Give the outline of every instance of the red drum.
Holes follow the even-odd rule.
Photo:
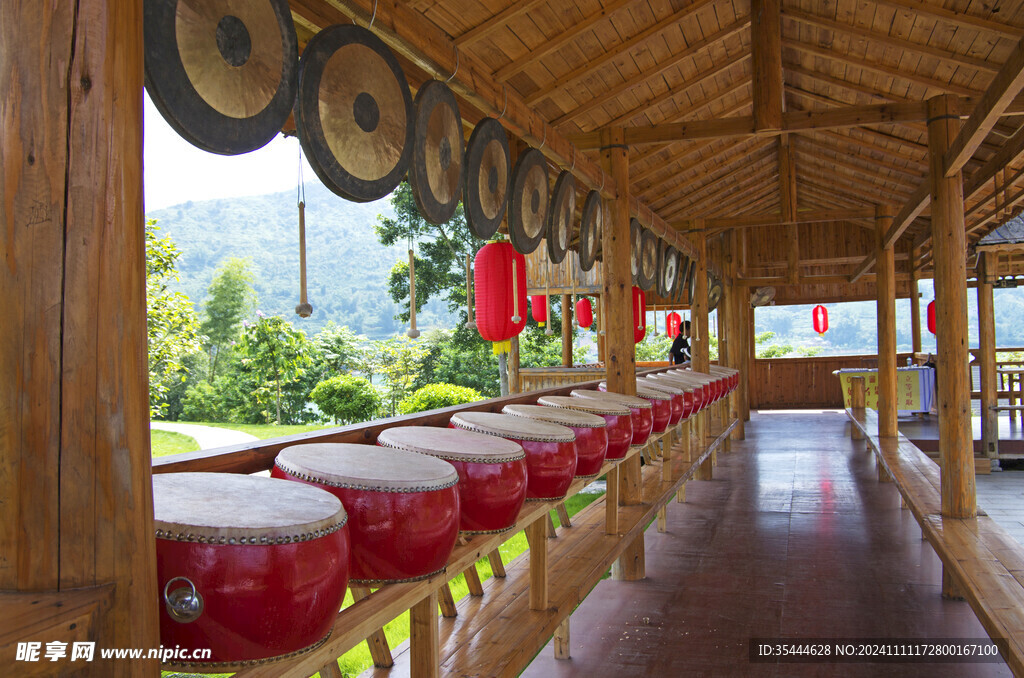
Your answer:
[[[706,373],[698,372],[691,370],[677,370],[685,376],[698,380],[710,385],[712,389],[712,402],[716,401],[724,395],[725,391],[725,385],[720,377]]]
[[[683,400],[681,420],[687,419],[698,410],[701,400],[701,387],[698,385],[687,384],[677,381],[671,381],[667,379],[655,379],[653,375],[649,375],[642,380],[651,387],[666,390],[674,395],[680,393]]]
[[[349,537],[346,513],[338,499],[323,490],[263,477],[222,473],[176,473],[154,475],[153,488],[159,594],[165,599],[160,614],[161,646],[212,650],[209,659],[175,665],[205,672],[230,672],[248,666],[289,658],[315,649],[328,640],[345,595],[349,569]]]
[[[575,435],[571,429],[547,422],[521,418],[503,414],[471,411],[454,414],[449,422],[451,427],[509,439],[520,444],[525,450],[528,476],[527,500],[551,500],[564,498],[574,476],[577,462]]]
[[[636,387],[637,391],[636,396],[650,402],[652,406],[652,433],[663,433],[668,427],[672,418],[672,396],[665,392],[646,388],[638,381]],[[598,387],[600,391],[607,391],[607,384],[603,380]]]
[[[718,365],[712,365],[709,370],[711,374],[723,377],[726,381],[728,391],[730,392],[738,386],[739,376],[738,370]]]
[[[591,399],[562,396],[545,396],[538,399],[539,404],[547,407],[567,409],[601,416],[605,420],[608,446],[605,458],[611,460],[622,459],[628,451],[633,437],[632,418],[630,409],[624,405],[608,402],[601,402]]]
[[[377,440],[378,445],[424,454],[445,460],[455,468],[459,476],[458,488],[460,500],[460,531],[469,534],[495,533],[507,530],[514,526],[526,497],[527,487],[527,467],[523,448],[513,441],[456,429],[432,427],[409,426],[390,428],[382,431]]]
[[[611,402],[624,405],[630,408],[633,430],[632,445],[644,445],[653,430],[653,407],[650,401],[638,397],[615,393],[592,390],[578,389],[570,392],[573,397],[596,399],[606,402]]]
[[[652,378],[660,382],[665,381],[671,384],[686,388],[694,388],[695,407],[695,411],[699,411],[710,405],[713,400],[711,384],[705,380],[700,379],[690,376],[691,373],[681,370],[674,370],[668,372],[651,375]]]
[[[505,414],[554,423],[570,428],[574,432],[577,457],[575,477],[592,477],[598,475],[608,450],[607,424],[602,417],[584,412],[553,408],[539,405],[513,404],[505,406],[502,410]]]
[[[352,543],[350,573],[352,582],[367,585],[421,580],[444,570],[457,538],[459,522],[458,474],[451,464],[425,455],[370,445],[321,443],[296,445],[284,449],[276,458],[272,475],[322,487],[338,497],[347,509]]]
[[[668,394],[671,398],[671,415],[669,421],[669,426],[673,426],[679,422],[683,417],[685,409],[685,398],[684,391],[669,385],[665,382],[660,383],[640,377],[637,381],[638,396],[641,390],[654,390]]]

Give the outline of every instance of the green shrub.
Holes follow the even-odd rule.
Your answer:
[[[400,402],[398,409],[401,414],[406,414],[447,407],[459,404],[474,402],[483,399],[483,395],[474,389],[446,383],[434,383],[425,385]]]
[[[375,387],[365,378],[342,374],[320,382],[315,386],[310,394],[311,399],[323,413],[340,423],[356,423],[373,419],[377,414],[381,406],[381,398]]]

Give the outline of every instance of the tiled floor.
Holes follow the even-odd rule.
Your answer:
[[[551,646],[544,648],[523,675],[537,677],[560,676],[844,676],[1009,676],[1006,664],[791,664],[750,663],[747,650],[753,637],[829,638],[986,638],[967,603],[944,601],[940,595],[941,566],[908,510],[901,510],[895,488],[878,483],[873,458],[847,438],[844,414],[758,413],[748,425],[747,442],[735,443],[731,454],[720,456],[713,481],[688,483],[686,504],[669,504],[668,532],[660,535],[653,526],[646,534],[646,579],[638,582],[602,581],[571,617],[571,660],[554,660]]]
[[[997,522],[1020,543],[1024,544],[1024,470],[1006,470],[988,475],[976,475],[976,486],[978,506]]]

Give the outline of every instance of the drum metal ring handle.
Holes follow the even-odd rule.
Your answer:
[[[191,580],[183,576],[173,578],[166,583],[163,593],[166,609],[171,618],[180,623],[191,623],[200,617],[204,608],[204,601]],[[178,581],[186,582],[189,587],[181,587],[169,592],[170,586]]]

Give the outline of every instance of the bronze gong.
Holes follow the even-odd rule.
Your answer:
[[[640,266],[641,246],[642,227],[639,221],[635,218],[630,218],[630,263],[632,284],[637,284],[638,280]]]
[[[570,172],[564,171],[559,174],[555,183],[553,196],[547,218],[547,246],[549,258],[552,263],[560,263],[565,259],[572,233],[572,224],[575,211],[575,180]]]
[[[470,137],[466,146],[463,180],[463,205],[468,226],[475,237],[485,240],[491,238],[498,229],[504,217],[507,205],[511,170],[510,151],[506,132],[498,120],[494,118],[485,118],[477,124]]]
[[[580,270],[587,271],[591,270],[597,258],[601,245],[603,214],[602,202],[599,192],[592,189],[588,194],[583,205],[578,248]]]
[[[653,288],[657,277],[658,267],[658,238],[650,229],[642,228],[641,233],[640,256],[639,261],[638,286],[647,292]]]
[[[299,87],[295,110],[295,120],[301,144],[311,165],[325,185],[338,195],[355,202],[368,202],[384,197],[394,189],[406,174],[412,153],[412,98],[404,75],[395,57],[383,42],[367,29],[351,24],[329,26],[313,37],[306,46],[300,62]]]
[[[147,0],[144,4],[145,79],[152,101],[171,127],[192,144],[206,151],[226,155],[245,153],[264,146],[280,131],[292,109],[297,87],[297,39],[288,4],[285,0]]]
[[[688,298],[688,305],[692,310],[694,299],[696,269],[696,261],[691,259],[687,276]]]
[[[509,209],[509,234],[511,243],[515,250],[523,254],[528,254],[536,250],[545,234],[546,219],[550,196],[547,160],[539,150],[531,148],[520,154],[514,169]]]
[[[723,291],[721,282],[716,279],[709,279],[708,304],[708,311],[714,311],[717,307],[722,297]]]
[[[460,114],[455,97],[445,83],[437,80],[431,80],[420,88],[415,99],[413,151],[408,177],[415,201],[420,212],[427,221],[434,224],[443,224],[452,217],[459,203],[464,159],[464,144]]]
[[[680,253],[679,258],[674,289],[672,296],[673,303],[681,303],[683,297],[686,280],[686,275],[689,264],[689,258],[684,254]]]
[[[674,291],[678,275],[679,253],[674,247],[663,241],[660,241],[658,275],[658,292],[661,297],[666,299],[670,297]]]

